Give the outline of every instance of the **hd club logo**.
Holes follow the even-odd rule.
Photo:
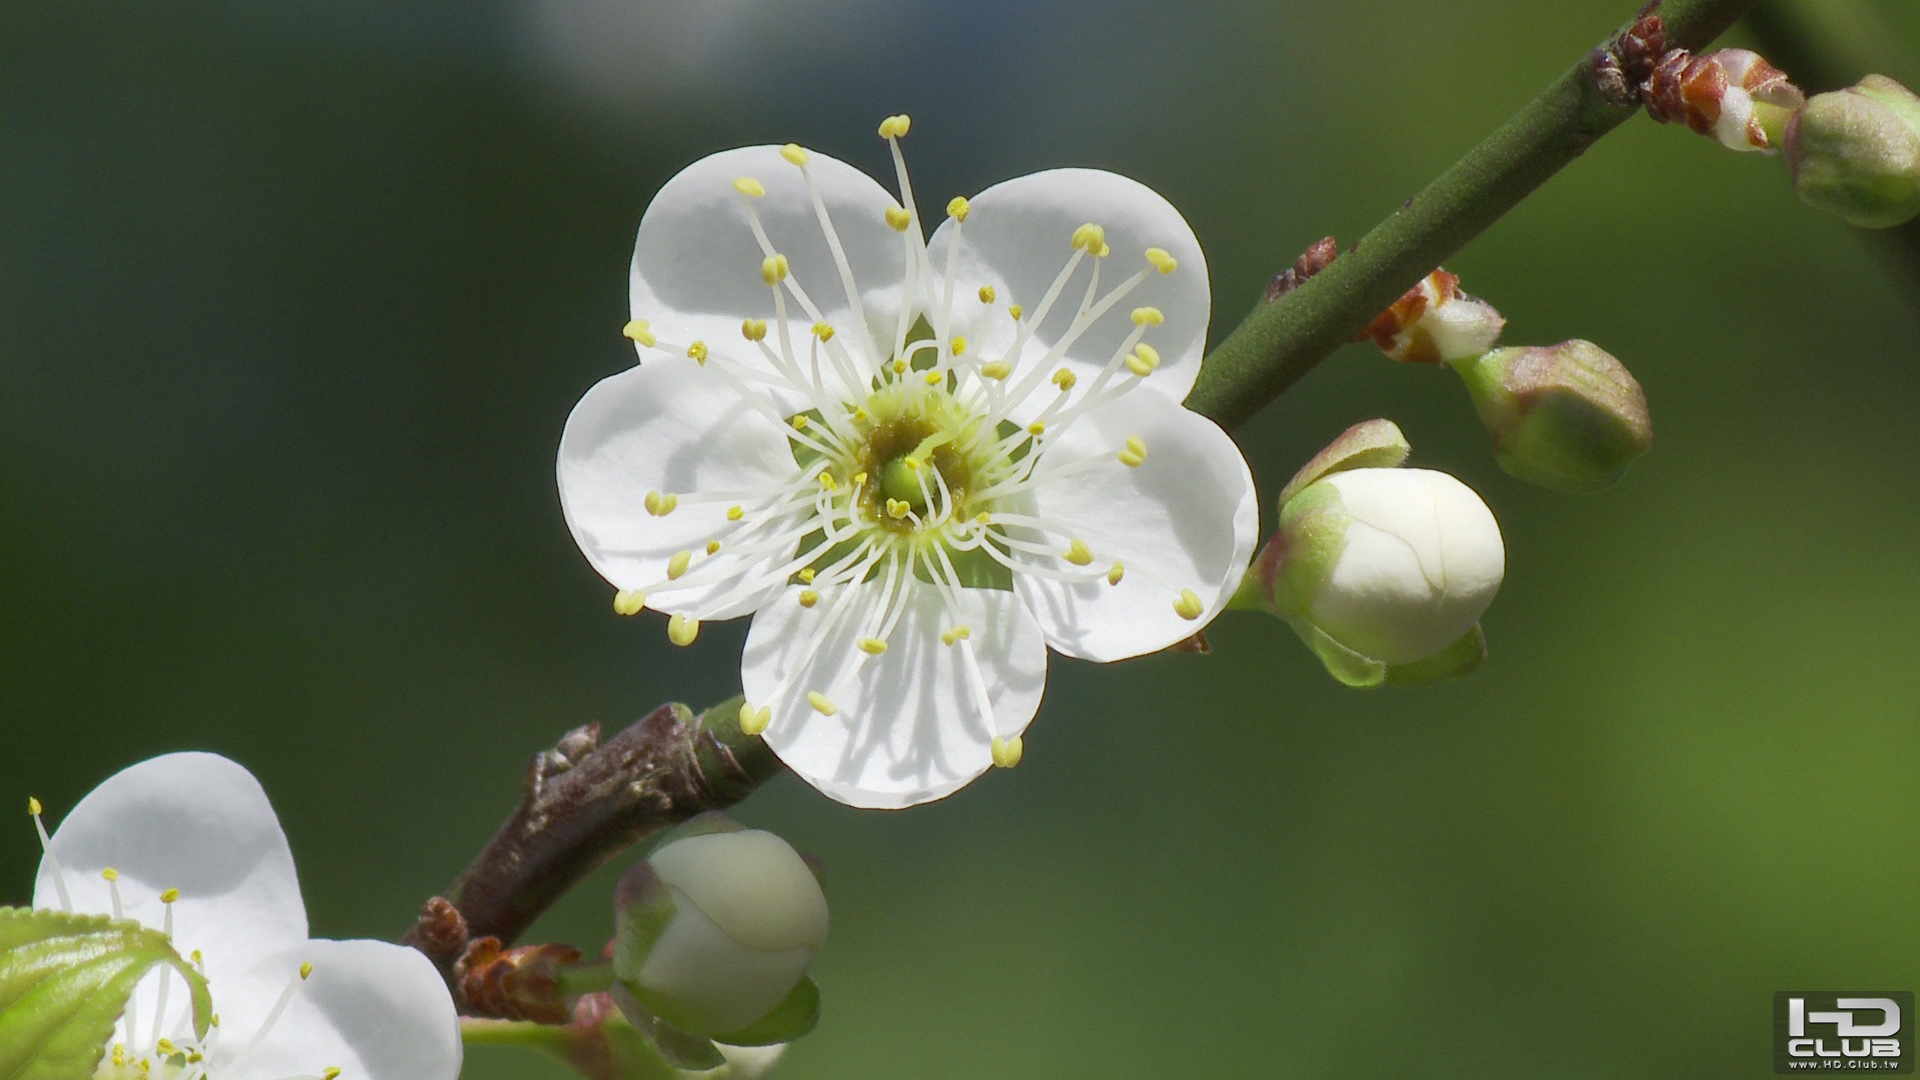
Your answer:
[[[1914,994],[1910,991],[1780,991],[1774,998],[1774,1072],[1782,1074],[1812,1071],[1872,1072],[1902,1074],[1914,1073]]]

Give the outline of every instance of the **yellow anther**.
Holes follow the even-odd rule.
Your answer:
[[[707,555],[711,556],[718,553],[721,549],[722,545],[720,541],[716,540],[710,540],[706,546],[706,551]]]
[[[1164,315],[1158,308],[1149,306],[1132,309],[1131,316],[1133,323],[1140,326],[1159,325],[1164,322]]]
[[[979,372],[983,377],[998,380],[1005,380],[1011,374],[1011,365],[1003,361],[991,361],[981,365]]]
[[[113,1048],[111,1058],[114,1065],[124,1067],[128,1060],[125,1043],[116,1043]]]
[[[1116,455],[1118,461],[1131,468],[1138,467],[1143,464],[1145,459],[1142,455],[1136,454],[1129,451],[1123,450]]]
[[[729,521],[738,521],[742,519],[744,515],[744,508],[739,505],[735,505],[728,508],[726,512],[726,516]]]
[[[864,423],[869,419],[869,415],[863,407],[856,407],[852,414],[855,421],[859,423]]]
[[[767,331],[766,321],[761,319],[749,319],[742,322],[742,333],[746,340],[758,342],[765,338]]]
[[[1075,229],[1071,237],[1071,247],[1076,250],[1083,250],[1097,257],[1106,253],[1107,247],[1104,237],[1104,227],[1091,223],[1086,223]]]
[[[796,166],[805,166],[809,160],[809,156],[806,150],[794,143],[788,143],[781,147],[780,154],[788,162]]]
[[[1023,312],[1023,306],[1016,304],[1009,306],[1009,314],[1014,321],[1018,321],[1022,318]]]
[[[1129,435],[1125,441],[1125,448],[1118,453],[1118,460],[1129,467],[1137,467],[1143,463],[1147,455],[1147,449],[1144,441],[1137,436]]]
[[[799,571],[797,575],[802,582],[810,584],[815,580],[816,572],[813,568],[806,568]]]
[[[1046,427],[1045,423],[1040,421],[1035,421],[1026,428],[1028,432],[1031,436],[1038,437],[1044,434]]]
[[[790,272],[788,260],[785,255],[777,253],[764,258],[762,263],[761,272],[764,283],[770,286],[777,284],[787,278]]]
[[[947,205],[947,214],[958,222],[964,222],[970,210],[970,202],[963,196],[955,196]]]
[[[911,504],[903,500],[888,498],[885,505],[885,510],[888,516],[897,520],[905,517],[911,511]]]
[[[990,512],[986,511],[981,511],[976,516],[974,521],[983,526],[990,524],[992,520],[992,516]]]
[[[1062,367],[1055,371],[1049,380],[1062,391],[1069,391],[1077,384],[1077,376],[1070,368]]]
[[[186,1060],[189,1064],[193,1064],[198,1063],[204,1060],[203,1054],[196,1050],[188,1053]]]
[[[1116,560],[1110,568],[1106,576],[1107,582],[1111,585],[1118,585],[1123,578],[1124,574],[1124,567],[1121,561]]]
[[[196,965],[202,965],[204,961],[201,951],[196,949],[191,952],[189,957],[192,963]]]
[[[803,589],[797,598],[800,605],[804,608],[811,608],[817,604],[819,597],[817,592],[811,589]]]
[[[770,720],[771,711],[769,706],[754,707],[749,703],[743,702],[737,716],[737,723],[742,733],[749,736],[759,735],[765,730]]]
[[[797,431],[803,431],[807,429],[810,422],[808,417],[803,414],[796,414],[790,421],[792,427]]]
[[[995,302],[997,294],[995,288],[991,285],[982,285],[978,291],[978,297],[981,303],[986,304],[991,304]]]
[[[1075,537],[1062,557],[1074,565],[1085,566],[1092,562],[1094,557],[1092,551],[1082,540]]]
[[[158,1040],[155,1045],[155,1049],[163,1055],[170,1056],[178,1052],[177,1046],[169,1039],[163,1037]]]
[[[212,1028],[219,1028],[221,1024],[220,1014],[216,1012],[211,1015],[209,1022]]]
[[[300,964],[299,971],[299,976],[303,981],[311,977],[313,966],[311,962],[305,960]]]
[[[754,198],[763,197],[766,193],[764,187],[758,180],[748,177],[740,177],[733,181],[733,188],[743,195]]]
[[[819,482],[821,487],[825,490],[830,492],[838,490],[838,482],[834,476],[829,472],[822,472],[819,476]]]
[[[677,495],[670,493],[664,493],[656,490],[648,492],[643,501],[643,506],[650,515],[658,517],[670,514],[677,506]]]
[[[850,484],[856,488],[864,484],[868,478],[868,474],[864,471],[854,473],[850,480]],[[802,572],[809,575],[813,572],[809,570]],[[811,580],[810,575],[808,580]]]
[[[895,360],[891,365],[892,369],[896,375],[904,375],[908,369],[909,365],[905,360]]]
[[[825,716],[832,716],[836,714],[838,708],[825,695],[817,691],[808,691],[807,698],[810,706],[817,712]]]
[[[895,232],[904,232],[911,222],[911,216],[907,210],[898,206],[889,206],[884,213],[886,222]]]
[[[1161,361],[1160,354],[1150,345],[1142,342],[1135,345],[1134,351],[1127,356],[1125,362],[1129,370],[1137,376],[1144,378],[1157,368]]]
[[[622,330],[622,335],[644,346],[651,347],[655,345],[657,339],[650,329],[650,324],[647,320],[635,319],[626,323]]]
[[[107,867],[100,872],[100,876],[105,880],[109,882],[116,882],[119,876],[119,872],[114,867]]]
[[[963,336],[956,335],[952,339],[950,345],[952,354],[956,356],[963,354],[968,345],[967,339]]]
[[[169,904],[176,902],[180,896],[180,891],[176,888],[169,888],[161,892],[159,899],[164,903]]]
[[[669,561],[667,572],[668,580],[675,580],[684,575],[689,565],[692,555],[692,551],[683,549],[672,556]]]
[[[620,590],[615,593],[613,600],[613,609],[618,615],[629,616],[638,614],[645,606],[646,596],[645,592],[634,590]]]
[[[1174,610],[1182,618],[1190,621],[1198,619],[1204,611],[1204,606],[1198,595],[1192,589],[1183,589],[1179,597],[1174,603]]]
[[[831,340],[835,333],[835,327],[823,321],[815,323],[812,328],[812,334],[823,343]]]
[[[709,355],[709,348],[703,341],[696,340],[689,346],[687,355],[701,365],[705,364]]]
[[[993,762],[997,767],[1012,768],[1019,763],[1023,755],[1023,740],[1019,735],[1011,738],[995,737],[989,746]]]
[[[876,656],[886,653],[888,646],[886,642],[875,638],[863,638],[858,643],[858,647],[867,654]]]
[[[668,627],[668,636],[671,643],[677,646],[688,646],[696,640],[700,629],[700,620],[683,615],[674,615],[669,618]]]
[[[1146,443],[1138,435],[1128,435],[1125,440],[1126,449],[1140,456],[1144,457],[1147,453]]]
[[[336,1080],[340,1076],[342,1071],[340,1067],[336,1066],[330,1066],[323,1070],[322,1080]]]
[[[29,811],[30,815],[35,816],[42,814],[43,810],[41,802],[35,797],[29,796]]]
[[[879,127],[879,136],[885,139],[893,139],[902,138],[907,135],[910,128],[911,121],[909,115],[900,114],[887,117],[881,123]]]
[[[1161,275],[1172,273],[1177,267],[1177,260],[1163,248],[1151,247],[1145,250],[1145,258]]]
[[[941,640],[943,644],[950,646],[961,640],[970,639],[970,628],[964,624],[951,627],[941,633]]]
[[[938,370],[930,370],[924,373],[924,381],[931,386],[939,385],[941,381],[945,378],[945,373]]]

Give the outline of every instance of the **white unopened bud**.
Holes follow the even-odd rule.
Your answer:
[[[728,828],[669,840],[625,877],[615,900],[621,914],[615,969],[635,997],[666,1021],[691,1034],[712,1038],[741,1031],[764,1019],[794,992],[823,943],[828,929],[827,903],[812,869],[783,839],[769,832],[743,829],[715,814]]]
[[[1504,575],[1504,549],[1497,522],[1478,494],[1447,473],[1408,468],[1358,468],[1330,473],[1299,490],[1283,505],[1280,529],[1255,566],[1267,607],[1313,628],[1359,660],[1392,669],[1433,658],[1469,635],[1496,592]]]

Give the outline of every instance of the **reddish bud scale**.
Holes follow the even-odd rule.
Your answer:
[[[1804,96],[1781,71],[1750,50],[1728,49],[1697,57],[1676,48],[1662,57],[1641,89],[1648,113],[1662,123],[1682,123],[1697,133],[1712,136],[1734,149],[1770,150],[1774,147],[1753,105],[1762,103],[1792,110],[1804,105]]]
[[[467,1012],[477,1015],[552,1024],[566,1024],[571,1014],[559,995],[556,969],[561,965],[580,961],[581,950],[561,943],[502,949],[498,938],[484,937],[471,942],[453,970]]]
[[[447,969],[465,953],[469,939],[468,928],[462,915],[454,905],[443,897],[431,897],[423,906],[418,920],[408,939],[413,945],[432,959],[443,970]]]
[[[1337,243],[1334,237],[1327,236],[1311,245],[1295,261],[1289,269],[1273,277],[1267,285],[1264,296],[1265,302],[1272,303],[1330,265],[1339,254]]]

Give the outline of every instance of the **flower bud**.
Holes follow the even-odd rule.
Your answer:
[[[1577,339],[1549,347],[1508,347],[1451,364],[1462,376],[1479,415],[1493,439],[1497,461],[1511,476],[1557,490],[1578,493],[1606,488],[1619,480],[1628,465],[1651,446],[1652,431],[1644,394],[1634,377],[1618,360],[1591,342]]]
[[[723,815],[712,812],[688,821],[623,877],[616,891],[617,932],[613,960],[616,977],[630,996],[658,1018],[691,1035],[742,1044],[784,1041],[810,1028],[818,996],[804,974],[823,943],[828,927],[827,905],[814,871],[784,840],[769,832],[745,829]],[[778,1013],[789,1030],[761,1031]],[[805,1014],[784,1019],[790,1000]]]
[[[1856,86],[1814,96],[1788,123],[1785,139],[1787,159],[1796,189],[1804,201],[1862,227],[1883,228],[1898,225],[1920,214],[1920,98],[1896,81],[1880,75],[1867,75]]]
[[[1477,622],[1504,578],[1504,550],[1497,523],[1477,494],[1448,474],[1416,468],[1337,467],[1295,489],[1281,507],[1279,529],[1253,565],[1254,584],[1265,608],[1288,619],[1338,679],[1356,686],[1386,681],[1420,681],[1468,672],[1485,656]]]
[[[1504,326],[1505,320],[1493,306],[1461,291],[1458,276],[1438,268],[1414,286],[1369,325],[1356,340],[1370,339],[1392,359],[1411,363],[1437,363],[1478,355],[1492,347]]]

